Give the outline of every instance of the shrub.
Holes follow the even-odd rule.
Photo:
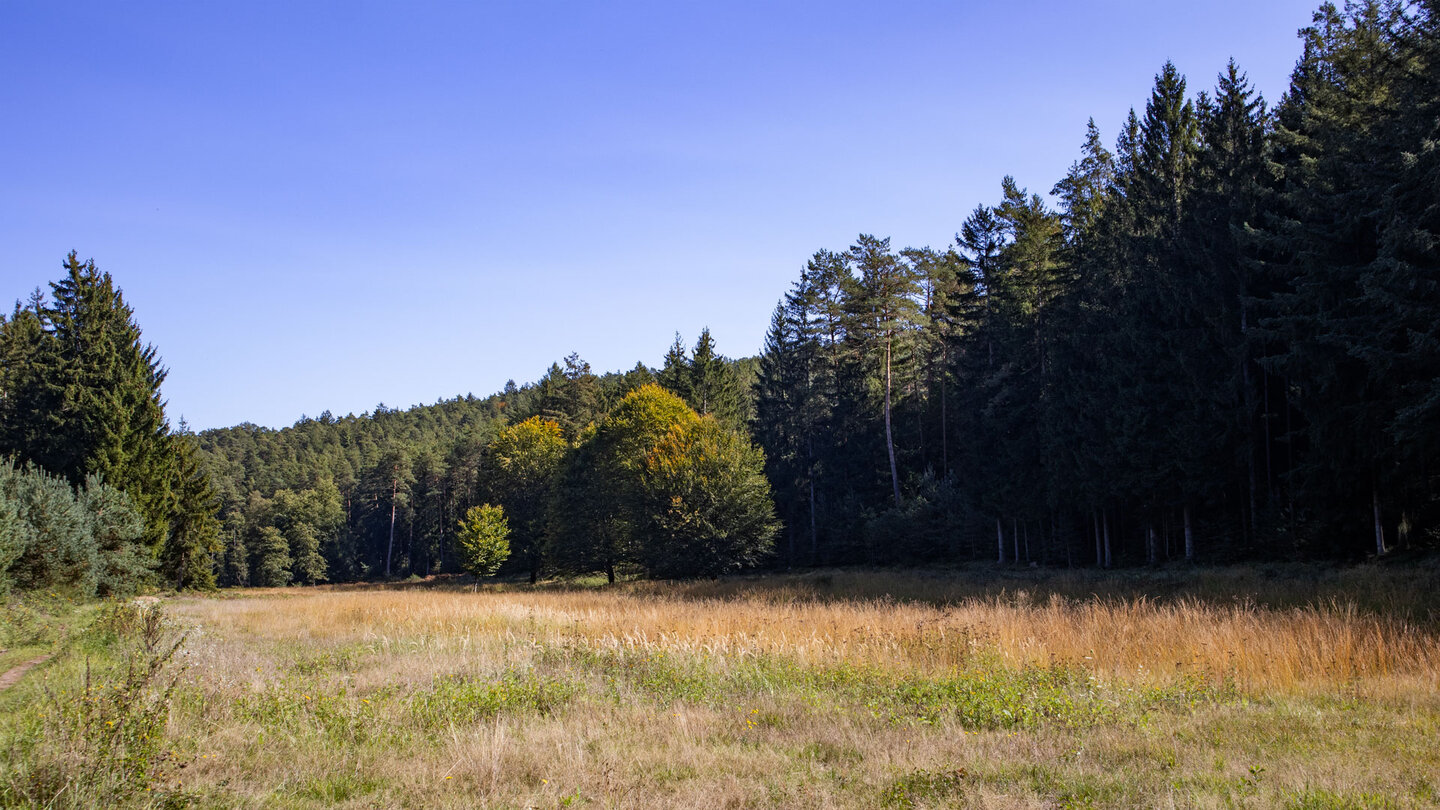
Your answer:
[[[140,793],[153,791],[167,778],[166,767],[174,754],[167,752],[164,735],[172,698],[181,674],[173,660],[184,639],[172,630],[158,607],[116,602],[105,609],[79,642],[114,663],[93,668],[88,657],[77,682],[45,687],[43,699],[11,739],[0,783],[0,804],[54,807],[113,807]]]

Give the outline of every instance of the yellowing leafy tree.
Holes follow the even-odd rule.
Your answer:
[[[709,416],[675,425],[644,459],[644,484],[651,505],[650,526],[643,545],[643,563],[654,577],[713,576],[757,564],[770,552],[778,526],[764,469],[764,455],[743,435]]]
[[[594,430],[583,433],[560,476],[550,510],[550,556],[558,569],[569,574],[603,570],[613,583],[616,564],[636,562],[650,512],[642,475],[646,457],[674,426],[698,420],[697,415],[680,397],[651,382],[627,394]]]
[[[468,510],[464,519],[458,525],[458,551],[462,568],[477,577],[492,576],[510,555],[509,526],[502,507],[485,504]]]
[[[517,550],[527,559],[532,584],[537,580],[542,563],[546,510],[554,478],[561,465],[568,447],[561,427],[557,422],[536,416],[504,429],[489,446],[493,469],[489,490],[513,521]]]

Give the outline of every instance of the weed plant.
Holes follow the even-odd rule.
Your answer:
[[[178,771],[186,767],[166,745],[166,729],[172,700],[183,669],[174,659],[185,639],[165,618],[159,607],[117,602],[108,604],[77,639],[65,662],[46,672],[27,709],[13,714],[5,731],[6,761],[0,781],[0,803],[69,809],[120,806],[146,793],[145,802],[162,802],[179,794]]]

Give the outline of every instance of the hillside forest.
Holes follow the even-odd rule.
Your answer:
[[[901,247],[870,233],[797,259],[798,278],[781,294],[758,357],[723,358],[708,330],[674,340],[659,365],[599,374],[574,353],[530,383],[405,409],[380,406],[360,415],[304,417],[282,430],[247,424],[198,432],[170,423],[160,389],[167,373],[112,276],[71,252],[58,279],[0,318],[0,544],[0,587],[118,594],[157,584],[178,588],[356,581],[466,571],[516,576],[701,577],[764,567],[957,563],[1104,567],[1284,559],[1348,560],[1435,547],[1440,533],[1440,10],[1440,4],[1371,1],[1316,11],[1286,92],[1271,105],[1232,61],[1202,90],[1167,63],[1116,134],[1088,124],[1072,167],[1042,195],[1005,176],[939,247]],[[509,552],[476,567],[475,542],[500,537]]]

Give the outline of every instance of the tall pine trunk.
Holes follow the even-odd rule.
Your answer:
[[[1100,521],[1099,515],[1097,510],[1092,510],[1092,524],[1094,532],[1096,560],[1097,567],[1104,568],[1104,556],[1101,536]]]
[[[942,461],[942,477],[948,476],[949,469],[948,464],[947,387],[947,381],[949,364],[948,355],[948,342],[942,338],[942,366],[940,374],[942,412],[941,417]]]
[[[818,564],[818,538],[816,510],[814,437],[812,432],[807,434],[807,471],[810,529],[810,563],[813,568]]]
[[[891,418],[891,399],[892,377],[891,348],[891,338],[887,337],[886,342],[886,368],[884,412],[887,449],[891,474],[894,500],[897,507],[901,505],[901,494],[898,482],[898,473],[892,435]]]
[[[817,563],[818,555],[818,535],[816,519],[815,498],[815,487],[812,470],[812,475],[809,481],[809,497],[810,529],[811,563],[813,567]]]
[[[392,512],[390,520],[389,539],[387,550],[386,567],[385,574],[388,579],[392,574],[392,563],[395,534],[396,516],[396,499],[398,492],[398,477],[392,480]]]
[[[1001,518],[997,517],[996,521],[998,556],[997,562],[1002,565],[1005,561],[1005,547],[1003,533],[1002,522]]]
[[[1378,493],[1378,486],[1372,483],[1372,506],[1376,548],[1376,554],[1382,556],[1386,553],[1383,524],[1379,498]]]

